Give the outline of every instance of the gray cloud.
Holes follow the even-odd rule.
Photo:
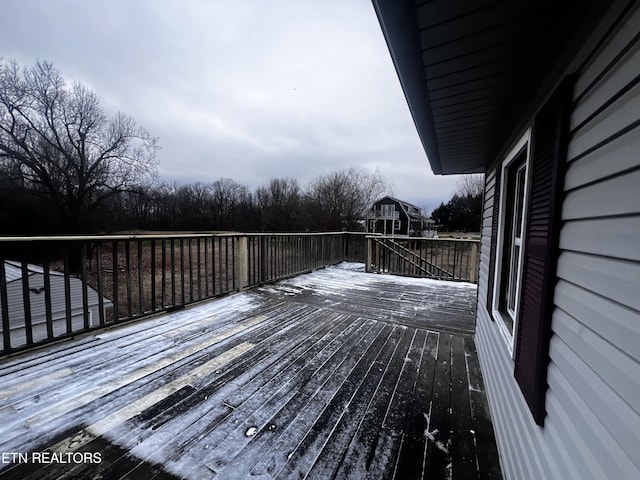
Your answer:
[[[158,157],[162,179],[183,181],[210,180],[226,176],[253,188],[273,177],[293,176],[303,184],[319,174],[352,166],[376,169],[391,181],[394,195],[432,209],[455,190],[456,177],[436,177],[431,173],[410,116],[371,3],[367,0],[339,1],[235,1],[120,0],[98,1],[66,0],[8,0],[3,3],[3,27],[0,31],[3,57],[29,65],[39,58],[53,61],[67,79],[80,81],[96,90],[108,111],[125,111],[159,139],[162,147]]]

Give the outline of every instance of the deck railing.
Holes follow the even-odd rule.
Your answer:
[[[186,305],[266,283],[347,260],[365,262],[365,234],[338,232],[334,233],[293,234],[255,233],[133,235],[0,238],[0,333],[2,340],[0,356],[108,325],[182,308]]]
[[[209,233],[187,234],[42,237],[0,237],[0,333],[2,340],[0,356],[109,325],[181,308],[192,303],[257,286],[347,260],[367,263],[367,271],[475,282],[477,277],[478,242],[470,241],[387,237],[343,232],[286,234],[266,233]]]
[[[478,274],[479,248],[480,240],[439,239],[390,236],[367,236],[367,258],[366,265],[369,272],[398,274],[405,276],[423,277],[447,280],[465,281],[477,283]]]

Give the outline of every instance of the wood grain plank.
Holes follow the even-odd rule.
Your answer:
[[[253,427],[259,430],[267,427],[266,421],[302,389],[322,367],[331,373],[331,365],[339,365],[344,353],[356,345],[359,339],[373,327],[371,323],[360,320],[352,322],[330,342],[317,349],[316,354],[310,357],[307,351],[297,358],[293,362],[262,386],[245,401],[237,406],[231,413],[204,435],[191,443],[187,455],[193,458],[193,463],[200,463],[201,459],[206,459],[204,465],[210,473],[221,465],[211,463],[212,455],[210,448],[219,448],[226,443],[234,445],[246,438],[246,433]],[[219,460],[225,461],[226,457]],[[206,465],[211,465],[213,469]]]
[[[431,403],[429,411],[426,431],[427,441],[425,459],[424,478],[450,478],[452,465],[450,452],[451,442],[451,335],[442,333],[440,336],[434,378]]]
[[[403,334],[403,328],[389,325],[385,328],[390,330],[389,335],[376,358],[365,375],[360,386],[351,399],[343,415],[333,430],[329,439],[322,450],[309,474],[310,477],[327,478],[332,478],[342,463],[346,454],[347,448],[352,439],[359,424],[362,420],[370,403],[372,396],[378,388],[398,343]],[[255,469],[251,473],[257,473]]]
[[[475,432],[472,417],[469,393],[469,383],[465,355],[464,336],[451,336],[452,363],[451,368],[451,449],[452,473],[454,478],[472,478],[477,475],[477,464],[475,446]]]
[[[479,480],[496,480],[502,478],[495,436],[491,419],[488,402],[485,391],[478,357],[474,340],[472,336],[464,336],[464,345],[468,376],[469,394],[475,441],[476,459]]]
[[[274,425],[278,428],[283,428],[288,425],[286,420],[291,418],[293,413],[302,415],[305,419],[317,417],[354,367],[363,355],[371,349],[371,345],[375,345],[379,340],[383,325],[377,325],[366,323],[354,333],[352,341],[346,343],[329,358],[308,375],[303,375],[296,379],[298,388],[292,388],[295,395],[291,396],[289,392],[284,398],[286,403],[274,396],[257,411],[247,419],[226,438],[237,438],[232,447],[231,442],[225,442],[208,455],[207,464],[212,470],[220,473],[224,472],[224,467],[229,465],[229,460],[238,453],[237,446],[244,446],[252,440],[253,436],[246,436],[247,429],[252,427],[257,428],[257,432],[272,429]],[[283,418],[273,414],[285,410]],[[295,441],[290,431],[287,437],[290,441]],[[235,466],[229,470],[234,471]]]
[[[365,414],[358,427],[344,455],[344,459],[339,469],[334,477],[338,479],[349,478],[365,478],[370,464],[373,460],[380,437],[383,433],[383,422],[393,395],[393,390],[415,333],[410,329],[404,329],[402,338],[393,351],[392,358],[384,372],[382,379],[372,397]]]
[[[301,453],[299,450],[306,443],[322,442],[322,436],[331,435],[331,427],[337,420],[333,420],[332,416],[340,416],[346,408],[340,408],[341,403],[348,402],[352,391],[364,382],[364,375],[360,375],[362,368],[371,368],[384,345],[388,342],[392,327],[377,323],[368,339],[363,338],[357,347],[347,352],[341,364],[334,370],[326,375],[319,375],[267,422],[268,428],[258,432],[249,445],[241,453],[236,462],[220,472],[223,477],[242,478],[246,475],[254,476],[267,475],[275,476],[288,462],[294,462],[295,455]]]
[[[275,353],[243,374],[233,382],[220,388],[214,383],[206,386],[198,392],[204,398],[196,399],[197,406],[191,402],[185,405],[181,412],[173,417],[164,419],[167,425],[162,424],[150,439],[141,438],[132,451],[143,458],[154,458],[160,460],[176,461],[183,452],[189,449],[192,444],[198,442],[236,409],[251,399],[253,395],[284,372],[293,368],[298,360],[306,355],[313,355],[332,342],[348,327],[345,316],[326,316],[326,323],[312,322],[317,328],[310,327],[306,322],[302,325],[307,327],[308,337],[294,337],[293,343],[275,343],[272,347]],[[171,417],[171,412],[167,412],[166,416]]]
[[[432,397],[432,392],[438,348],[439,334],[434,332],[428,332],[419,366],[418,377],[413,395],[411,407],[408,409],[405,420],[405,427],[400,450],[396,463],[393,478],[398,480],[405,479],[417,479],[422,478],[426,445],[427,418]]]
[[[404,363],[396,384],[392,398],[384,418],[381,435],[373,458],[368,467],[368,475],[374,478],[392,478],[396,467],[405,427],[405,419],[411,407],[412,400],[418,378],[419,369],[422,359],[427,334],[426,330],[416,330],[410,349],[404,359]],[[422,459],[414,459],[420,464]]]

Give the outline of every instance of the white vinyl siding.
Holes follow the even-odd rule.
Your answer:
[[[491,320],[486,308],[487,288],[495,171],[487,172],[483,222],[476,339],[505,479],[640,479],[640,297],[640,84],[633,85],[640,63],[640,42],[630,43],[640,29],[640,10],[637,5],[593,56],[578,76],[574,96],[576,102],[571,121],[572,135],[564,189],[566,195],[562,210],[562,225],[555,294],[546,403],[547,415],[543,428],[536,426],[513,376],[513,362],[496,323]],[[592,52],[583,50],[579,55],[584,59]],[[591,38],[585,45],[596,45]]]
[[[16,279],[7,283],[7,295],[12,347],[17,347],[26,344],[25,319],[23,300],[22,279]],[[33,337],[36,342],[46,339],[46,314],[44,284],[44,275],[40,273],[33,273],[28,276],[29,289],[43,290],[39,293],[29,292]],[[54,335],[63,335],[66,331],[66,313],[64,276],[56,272],[51,272],[50,283],[51,309]],[[82,283],[80,279],[75,277],[70,277],[69,281],[71,312],[72,321],[75,331],[83,328],[84,319]],[[89,286],[87,292],[87,298],[90,326],[96,326],[99,321],[99,300],[97,291]],[[111,300],[103,297],[103,307],[105,312],[113,307]]]

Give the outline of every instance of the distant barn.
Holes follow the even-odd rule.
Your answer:
[[[434,227],[436,223],[430,218],[424,216],[420,208],[409,203],[390,196],[386,196],[374,202],[366,217],[366,231],[369,233],[377,233],[385,235],[399,235],[414,236],[418,237],[422,236],[431,237],[435,235]]]
[[[13,345],[19,345],[25,343],[25,311],[23,305],[23,292],[22,269],[19,262],[5,261],[4,267],[7,286],[7,301],[9,316],[9,323]],[[45,287],[44,270],[37,265],[27,264],[30,310],[34,342],[47,338],[46,317]],[[64,274],[60,272],[50,271],[50,288],[52,329],[55,336],[64,334],[66,330],[66,315]],[[83,292],[81,279],[70,275],[69,280],[71,313],[71,318],[74,330],[81,329],[84,321],[83,306]],[[90,326],[97,326],[99,321],[99,296],[96,290],[87,286],[88,320]],[[113,308],[113,303],[108,298],[103,298],[103,308],[105,313]],[[3,325],[0,324],[0,333]]]

